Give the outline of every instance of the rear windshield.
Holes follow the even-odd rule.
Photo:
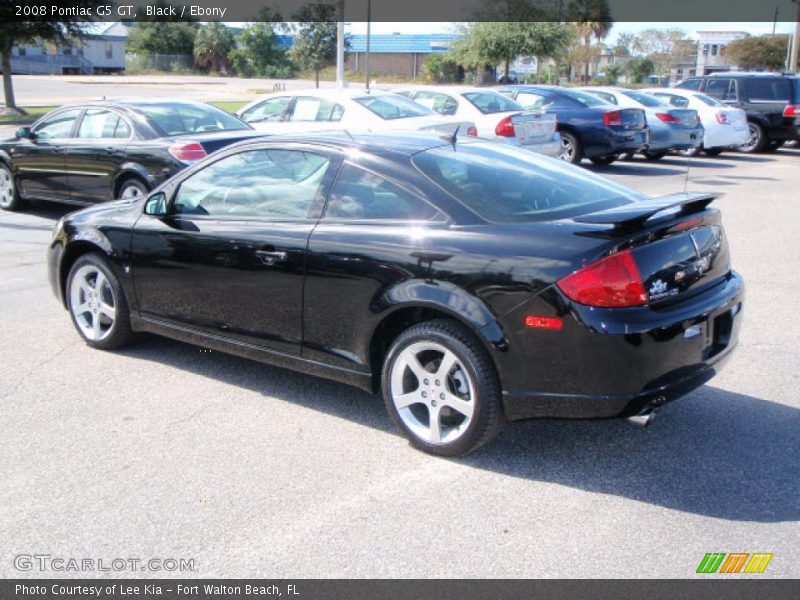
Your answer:
[[[728,106],[720,101],[704,94],[695,94],[696,97],[704,103],[710,106]]]
[[[149,122],[161,135],[170,136],[217,131],[240,130],[251,129],[244,122],[220,109],[209,105],[197,104],[186,104],[165,103],[161,104],[153,104],[135,105],[134,109],[146,117]]]
[[[354,98],[354,101],[363,106],[382,119],[389,120],[436,115],[433,111],[406,98],[394,95],[377,95]]]
[[[513,100],[494,92],[469,92],[462,95],[483,114],[490,114],[502,112],[517,111],[524,110],[522,106]]]
[[[541,157],[532,152],[511,146],[482,142],[442,146],[418,153],[413,159],[416,168],[457,200],[487,221],[498,223],[524,223],[573,217],[621,205],[644,198],[642,194],[575,166]]]
[[[646,107],[660,107],[666,104],[659,99],[651,95],[644,93],[632,91],[626,91],[622,93],[625,95]]]
[[[603,106],[607,106],[609,103],[591,94],[573,90],[560,90],[561,94],[588,107]]]

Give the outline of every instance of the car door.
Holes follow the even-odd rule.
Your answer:
[[[448,224],[445,216],[408,185],[409,175],[400,171],[391,180],[364,165],[345,162],[339,172],[328,199],[324,215],[310,237],[304,302],[304,357],[340,367],[362,371],[367,367],[371,329],[379,317],[383,293],[398,283],[418,276],[420,270],[429,268],[431,259],[445,261],[451,257],[426,253],[424,249],[436,245],[436,236],[447,236]]]
[[[125,160],[125,148],[132,135],[131,125],[117,112],[104,108],[90,108],[85,111],[81,118],[74,137],[64,143],[66,180],[73,200],[90,203],[102,202],[113,199],[114,180],[119,168]]]
[[[143,214],[134,226],[132,243],[134,287],[141,317],[261,348],[299,355],[302,336],[302,299],[307,243],[340,160],[338,152],[313,146],[285,144],[244,149],[228,154],[209,164],[200,165],[169,190],[170,206],[167,216],[157,217]]]
[[[23,196],[61,201],[70,199],[65,170],[65,146],[73,134],[76,123],[83,109],[78,108],[62,110],[50,115],[38,123],[32,130],[33,139],[20,139],[11,150],[12,159],[17,169],[17,180]]]

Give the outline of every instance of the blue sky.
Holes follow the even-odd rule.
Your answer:
[[[676,27],[683,30],[690,36],[697,31],[746,31],[755,35],[772,33],[773,22],[722,22],[718,23],[698,22],[672,23],[651,23],[619,22],[615,23],[608,41],[612,43],[620,32],[631,32],[635,33],[649,28],[666,29]],[[450,33],[453,29],[454,23],[422,22],[373,22],[371,28],[372,34],[390,34],[396,32],[405,34],[424,33]],[[350,26],[350,32],[356,34],[366,34],[366,23],[352,22]],[[776,33],[790,33],[793,24],[789,22],[777,22]]]

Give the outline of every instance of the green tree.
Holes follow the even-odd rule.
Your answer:
[[[637,53],[647,56],[654,63],[655,73],[660,76],[668,76],[672,66],[682,58],[696,52],[692,42],[686,38],[685,33],[679,29],[646,29],[635,36],[634,48]]]
[[[783,68],[789,42],[789,37],[785,35],[764,35],[744,38],[732,42],[724,47],[723,54],[739,67],[743,69],[756,69],[779,70]]]
[[[195,38],[199,27],[198,23],[185,18],[175,17],[153,17],[149,19],[143,18],[137,19],[130,31],[126,49],[131,53],[150,54],[174,54],[189,55],[193,54]],[[170,3],[162,0],[157,0],[153,5],[162,8],[170,7]]]
[[[238,45],[228,54],[232,65],[238,74],[247,77],[280,78],[292,77],[294,69],[292,63],[288,60],[286,49],[280,45],[272,23],[262,21],[246,26],[238,37]]]
[[[314,70],[316,87],[319,87],[319,74],[322,69],[331,64],[336,55],[337,35],[336,7],[329,4],[308,4],[293,15],[295,36],[295,41],[290,53],[292,59],[300,68]]]
[[[624,72],[624,68],[621,64],[615,63],[607,66],[605,70],[605,83],[609,85],[616,85],[619,79]]]
[[[606,0],[571,0],[567,6],[567,20],[574,23],[583,42],[582,61],[584,65],[584,78],[588,83],[589,77],[590,64],[598,56],[597,46],[592,47],[592,38],[599,42],[605,39],[610,32],[613,25],[613,20]]]
[[[453,57],[446,53],[435,53],[428,56],[423,66],[423,73],[425,80],[434,83],[455,83],[459,82],[460,76],[459,64]]]
[[[235,45],[234,35],[227,26],[219,22],[211,22],[200,27],[197,32],[194,43],[193,53],[197,67],[208,69],[212,72],[217,73],[223,68],[227,69],[229,62],[228,57]]]
[[[636,57],[627,62],[627,70],[634,84],[635,83],[642,83],[644,80],[655,72],[655,66],[652,60],[646,57]]]
[[[33,21],[15,21],[15,9],[12,3],[5,0],[0,4],[0,67],[3,73],[3,85],[6,108],[19,112],[14,94],[11,68],[11,56],[13,47],[38,41],[50,41],[66,44],[82,35],[87,18],[79,16],[52,20],[47,17],[38,17]],[[100,0],[76,0],[70,5],[80,8],[93,8],[100,4]]]

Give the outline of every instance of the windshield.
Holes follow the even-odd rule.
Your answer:
[[[145,116],[152,126],[163,136],[172,136],[216,131],[241,130],[250,129],[250,127],[235,117],[218,108],[209,105],[165,103],[163,104],[150,104],[134,105],[135,110]]]
[[[384,95],[368,96],[354,98],[355,102],[363,106],[382,119],[387,120],[392,120],[415,117],[421,117],[435,115],[433,111],[410,100],[400,96],[385,94]]]
[[[665,106],[665,103],[658,99],[648,94],[632,91],[624,91],[623,94],[646,107],[660,107]]]
[[[577,167],[541,157],[529,151],[506,145],[487,143],[464,143],[456,145],[441,146],[418,153],[412,160],[416,168],[456,199],[487,221],[498,223],[521,223],[568,218],[620,205],[645,198],[642,194]]]
[[[517,111],[524,110],[522,106],[516,102],[506,97],[494,92],[469,92],[462,95],[483,114],[490,114],[502,112]]]
[[[565,90],[560,90],[560,93],[569,98],[578,102],[586,107],[607,106],[609,103],[593,95],[579,91],[563,89]]]

